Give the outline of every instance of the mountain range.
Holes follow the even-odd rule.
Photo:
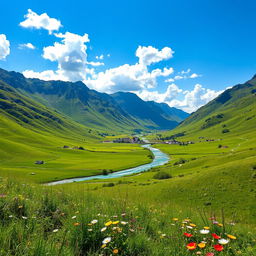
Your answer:
[[[158,130],[173,129],[190,114],[178,109],[169,107],[167,104],[150,101],[144,101],[135,94],[121,92],[110,95],[89,89],[83,82],[44,81],[37,79],[27,79],[21,73],[15,72],[9,72],[0,68],[0,79],[11,88],[15,89],[15,93],[28,98],[32,101],[40,104],[53,111],[58,111],[59,114],[68,117],[74,121],[91,128],[95,128],[101,130],[112,130],[120,132],[131,131],[145,131],[154,129]]]

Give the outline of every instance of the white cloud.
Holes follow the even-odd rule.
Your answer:
[[[157,91],[152,91],[144,90],[136,94],[144,100],[152,100],[158,102],[166,102],[169,106],[179,108],[187,112],[191,113],[215,98],[224,91],[217,91],[204,88],[201,84],[196,84],[191,91],[187,90],[185,91],[181,89],[175,84],[172,84],[167,87],[166,92],[160,93]]]
[[[160,93],[157,91],[153,91],[143,90],[139,92],[135,93],[144,100],[149,101],[153,101],[161,103],[162,102],[167,102],[172,100],[177,97],[179,93],[182,93],[182,89],[181,89],[175,84],[170,84],[167,88],[167,89],[164,93]]]
[[[48,13],[44,13],[40,15],[39,15],[31,10],[32,9],[28,9],[28,13],[24,16],[25,18],[25,20],[21,22],[20,23],[19,25],[25,28],[29,28],[42,29],[48,30],[50,34],[54,31],[58,31],[61,26],[62,26],[60,21],[54,18],[50,18],[47,14]]]
[[[150,64],[155,63],[172,58],[173,56],[174,51],[170,48],[169,47],[165,47],[161,50],[159,50],[151,46],[146,47],[144,46],[140,46],[137,48],[136,55],[139,59],[139,63],[145,66],[152,65]]]
[[[56,72],[52,70],[48,70],[41,72],[37,72],[30,70],[26,70],[22,72],[25,77],[30,78],[37,78],[39,79],[48,81],[49,80],[57,80],[68,81],[66,77],[61,74],[60,72],[56,71]]]
[[[199,75],[195,73],[192,74],[188,77],[190,78],[194,79],[192,78],[197,78],[201,76],[202,75]]]
[[[100,56],[96,56],[96,59],[99,60],[103,60],[104,59],[104,55],[102,53]]]
[[[0,34],[0,60],[4,60],[10,53],[10,44],[9,39],[8,41],[5,34]]]
[[[150,46],[148,47],[143,47],[139,46],[136,52],[136,56],[139,57],[139,61],[133,65],[125,64],[115,68],[112,68],[94,75],[92,78],[88,78],[85,82],[89,87],[97,90],[102,92],[106,92],[110,93],[118,91],[140,91],[147,88],[153,88],[157,86],[157,77],[166,77],[174,72],[173,68],[166,68],[160,69],[158,68],[151,71],[148,70],[148,66],[152,63],[157,62],[170,57],[172,52],[170,48],[166,47],[161,50],[159,50]],[[151,54],[147,54],[148,51]]]
[[[95,62],[91,61],[93,62],[88,62],[86,63],[92,66],[102,66],[105,64],[102,62]]]
[[[28,49],[34,50],[36,48],[33,44],[29,43],[25,43],[27,44],[20,44],[18,48],[21,49],[27,48]]]

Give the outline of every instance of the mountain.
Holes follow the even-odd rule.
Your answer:
[[[151,129],[156,129],[158,126],[162,129],[171,129],[177,126],[179,122],[189,115],[181,110],[178,110],[174,108],[170,108],[167,104],[163,103],[158,103],[151,101],[144,101],[135,94],[127,92],[118,92],[111,95],[120,106],[132,117],[137,120],[145,126]]]
[[[169,113],[161,107],[156,105],[152,101],[151,103],[145,102],[133,94],[126,94],[134,97],[136,104],[136,108],[130,112],[126,105],[130,105],[131,101],[124,105],[118,97],[104,93],[100,93],[94,90],[89,89],[84,83],[80,82],[44,81],[37,79],[28,79],[18,72],[10,72],[0,69],[0,79],[14,88],[20,93],[47,107],[57,111],[88,127],[104,130],[111,130],[121,132],[146,130],[153,129],[172,129],[183,119],[174,114]]]
[[[236,85],[231,88],[226,90],[216,98],[192,114],[179,125],[175,130],[169,133],[177,133],[181,132],[187,135],[200,136],[228,136],[241,135],[244,133],[255,133],[256,121],[256,75],[253,78],[243,84]]]

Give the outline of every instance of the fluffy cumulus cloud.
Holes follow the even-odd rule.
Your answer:
[[[25,44],[21,44],[19,45],[19,49],[29,49],[34,50],[36,47],[31,43],[27,43]]]
[[[159,102],[164,102],[168,104],[172,107],[176,107],[182,109],[187,112],[191,113],[215,98],[221,93],[224,91],[217,91],[209,89],[204,88],[201,84],[196,84],[192,90],[185,90],[179,89],[177,85],[173,84],[168,86],[166,92],[162,93],[158,93],[157,91],[149,92],[143,92],[138,94],[140,97],[146,100],[153,100]]]
[[[28,13],[24,16],[25,18],[25,20],[21,22],[20,21],[20,26],[25,27],[23,28],[28,28],[43,29],[48,30],[50,34],[54,31],[58,31],[61,26],[62,26],[60,21],[54,18],[50,18],[47,14],[48,13],[44,13],[40,15],[39,15],[35,12],[34,12],[30,9],[28,9]]]
[[[139,59],[139,63],[145,66],[152,65],[150,64],[155,63],[172,58],[173,56],[174,51],[170,48],[169,47],[165,47],[161,50],[159,50],[151,46],[146,47],[144,46],[139,46],[136,51],[136,55]]]
[[[151,46],[146,47],[139,46],[136,51],[136,55],[138,58],[138,62],[132,65],[126,64],[122,65],[118,67],[109,69],[103,72],[99,72],[92,77],[90,77],[85,81],[88,86],[99,91],[112,93],[118,91],[139,91],[143,90],[147,88],[153,88],[157,86],[157,77],[166,77],[174,72],[173,68],[167,68],[159,69],[159,68],[149,71],[149,67],[152,63],[156,63],[171,58],[173,53],[172,48],[166,47],[161,50],[159,50]]]
[[[51,61],[52,62],[57,62],[58,66],[58,70],[54,71],[49,70],[41,72],[35,72],[31,70],[27,70],[22,73],[27,77],[35,77],[40,78],[46,80],[56,80],[73,81],[84,80],[86,77],[86,72],[87,64],[96,65],[97,67],[98,63],[87,63],[87,54],[86,52],[87,48],[86,43],[90,41],[87,33],[82,36],[68,32],[64,34],[60,33],[54,34],[57,38],[61,39],[61,42],[55,42],[53,46],[44,47],[43,52],[43,58]]]
[[[10,43],[7,39],[5,34],[0,34],[0,60],[4,60],[10,53]]]

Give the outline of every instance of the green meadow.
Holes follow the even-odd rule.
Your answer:
[[[194,113],[174,130],[153,132],[146,137],[154,146],[170,156],[170,161],[166,164],[135,175],[113,179],[97,180],[52,186],[48,186],[43,183],[69,178],[89,176],[121,170],[151,162],[152,154],[147,150],[136,144],[103,143],[103,141],[130,135],[108,132],[89,128],[73,121],[68,117],[47,108],[17,93],[6,93],[1,103],[0,136],[0,231],[0,255],[32,255],[77,255],[129,255],[186,256],[190,255],[217,256],[240,255],[251,256],[256,255],[256,178],[255,95],[249,88],[243,87],[230,92],[232,101],[225,103],[218,102],[227,100],[225,94],[216,99]],[[165,143],[174,139],[186,145],[174,145]],[[40,165],[34,163],[41,160],[45,163]],[[4,84],[5,91],[12,90]]]

